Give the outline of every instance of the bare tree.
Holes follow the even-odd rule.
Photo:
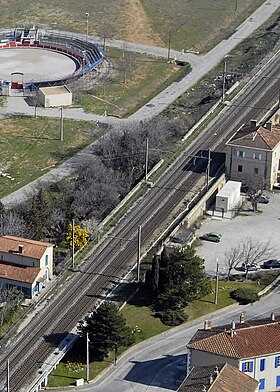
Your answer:
[[[238,266],[243,259],[243,256],[241,247],[232,247],[232,248],[228,250],[225,254],[225,262],[227,270],[227,280],[229,280],[230,276],[232,270]]]
[[[265,260],[270,257],[274,250],[269,241],[262,242],[256,239],[250,237],[245,239],[241,242],[240,246],[243,260],[245,269],[245,277],[247,280],[249,270],[252,265],[255,265]]]
[[[4,325],[3,324],[7,315],[16,307],[17,307],[24,297],[12,288],[8,289],[0,287],[0,325]]]
[[[1,236],[6,235],[10,235],[22,237],[26,237],[29,233],[29,229],[26,224],[25,220],[18,215],[15,211],[5,211],[0,214],[0,234]]]

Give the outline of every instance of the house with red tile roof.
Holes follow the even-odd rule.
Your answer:
[[[2,236],[0,239],[0,287],[7,288],[12,288],[14,287],[23,292],[27,298],[32,298],[36,293],[40,292],[43,287],[53,276],[53,244],[45,242],[31,240],[23,238],[11,236]]]
[[[213,328],[209,322],[205,323],[204,328],[197,331],[190,341],[187,346],[190,351],[189,358],[189,368],[200,366],[213,366],[227,363],[251,377],[259,381],[259,390],[268,391],[275,391],[280,390],[280,316],[276,317],[273,313],[270,319],[252,320],[246,322],[243,314],[238,324],[234,322],[230,325],[226,325]]]
[[[280,181],[280,125],[274,122],[269,122],[264,126],[257,125],[256,121],[252,120],[249,125],[244,125],[230,138],[226,144],[226,172],[229,180],[240,181],[245,185],[253,186],[254,188],[267,189],[272,189],[274,184]]]
[[[228,363],[215,365],[193,367],[190,372],[178,389],[177,392],[249,392],[255,392],[258,390],[259,382]]]

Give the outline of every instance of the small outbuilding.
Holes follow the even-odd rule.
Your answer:
[[[56,107],[67,106],[72,105],[73,98],[72,93],[67,86],[55,86],[51,87],[45,87],[39,88],[38,93],[38,97],[40,104],[47,108],[50,107]]]
[[[215,215],[220,215],[223,217],[232,218],[242,203],[241,191],[241,187],[242,183],[235,181],[228,181],[218,194],[216,196]]]

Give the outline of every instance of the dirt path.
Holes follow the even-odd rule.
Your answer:
[[[131,42],[135,42],[139,43],[162,46],[163,43],[158,34],[154,33],[152,27],[143,7],[141,0],[126,0],[124,3],[123,19],[124,33],[125,34],[124,39]]]

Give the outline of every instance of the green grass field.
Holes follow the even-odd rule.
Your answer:
[[[168,64],[166,60],[138,54],[115,49],[109,49],[109,58],[113,65],[113,69],[109,80],[103,80],[92,88],[87,95],[82,96],[82,106],[86,112],[93,112],[97,114],[103,114],[105,110],[108,114],[122,117],[130,114],[146,103],[173,82],[179,80],[190,71],[190,67],[186,66],[180,67],[173,64]]]
[[[70,157],[74,155],[80,150],[91,143],[100,135],[100,131],[95,130],[95,126],[87,122],[68,120],[64,120],[64,141],[60,141],[60,120],[56,119],[21,117],[14,117],[10,119],[5,119],[0,121],[0,146],[1,150],[0,161],[0,172],[7,174],[12,178],[0,176],[0,198],[16,190],[35,179],[41,176]]]
[[[138,328],[138,332],[135,332],[135,344],[139,343],[151,337],[171,329],[172,328],[165,325],[158,319],[154,317],[150,309],[146,304],[144,298],[140,291],[121,311],[125,317],[129,326],[134,329]],[[188,316],[188,322],[202,316],[209,314],[219,309],[236,303],[230,296],[230,291],[240,287],[245,287],[252,288],[259,292],[265,285],[259,285],[255,282],[231,282],[219,281],[218,304],[214,305],[214,281],[213,284],[213,292],[207,296],[190,304],[186,309],[186,313]],[[70,385],[75,385],[75,380],[79,378],[86,378],[85,355],[85,347],[81,347],[79,341],[68,354],[63,359],[55,371],[53,371],[49,377],[49,382],[48,386],[55,387]],[[91,362],[90,369],[91,378],[97,377],[96,376],[114,362],[112,354],[109,358],[102,362]],[[69,363],[76,363],[80,364],[80,370],[77,372],[69,369]],[[266,282],[267,285],[273,278],[270,277]],[[123,348],[120,353],[125,351]]]
[[[100,5],[100,1],[96,0],[89,1],[83,0],[78,1],[70,0],[63,2],[56,0],[31,0],[27,2],[20,0],[1,0],[1,27],[20,25],[29,22],[54,28],[86,33],[86,12],[90,13],[89,20],[89,33],[101,36],[103,31],[112,36],[129,40],[167,46],[169,31],[171,35],[171,47],[178,49],[192,49],[202,51],[207,50],[222,39],[226,37],[251,13],[265,0],[197,0],[193,1],[177,0],[170,5],[170,0],[162,0],[158,2],[147,0],[124,2],[120,0],[108,0]]]

